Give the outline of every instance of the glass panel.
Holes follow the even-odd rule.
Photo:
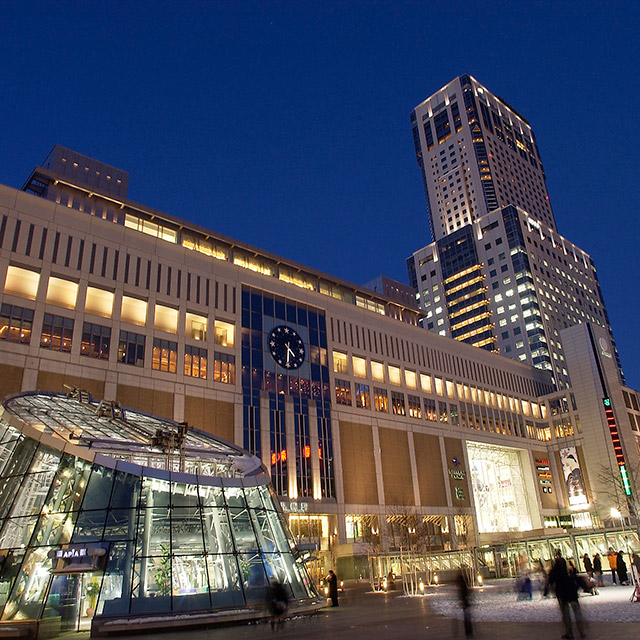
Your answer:
[[[14,451],[5,468],[3,477],[14,476],[6,482],[0,483],[0,519],[7,516],[16,496],[17,491],[23,480],[23,476],[27,471],[33,458],[37,443],[33,440],[28,438],[17,441]]]
[[[225,496],[228,506],[231,507],[243,508],[246,507],[246,503],[243,490],[241,487],[229,487],[224,489]]]
[[[104,529],[106,516],[106,510],[101,510],[81,511],[77,519],[72,539],[73,542],[78,542],[101,541]]]
[[[1,477],[9,476],[9,472],[5,470],[5,465],[12,455],[13,452],[18,443],[24,438],[14,429],[10,426],[3,435],[2,443],[0,446],[0,465]]]
[[[172,483],[172,507],[185,507],[196,508],[199,506],[198,487],[194,484]]]
[[[3,607],[6,602],[12,587],[17,576],[25,554],[27,549],[17,549],[8,553],[0,574],[0,607]]]
[[[92,471],[85,493],[85,497],[83,503],[83,509],[106,509],[109,503],[109,499],[111,494],[115,470],[108,469],[94,464]]]
[[[59,620],[59,627],[60,631],[78,631],[77,626],[79,621],[81,589],[83,576],[78,574],[74,575],[63,574],[54,576],[52,582],[44,609],[43,618],[55,618]]]
[[[244,597],[236,557],[230,554],[218,555],[210,555],[206,556],[212,604],[214,608],[220,608],[244,604]]]
[[[261,497],[260,492],[257,487],[245,487],[244,492],[250,509],[259,508],[263,508],[263,505]]]
[[[52,486],[51,492],[43,509],[47,513],[57,513],[79,509],[84,491],[90,472],[90,463],[72,457],[68,455],[64,455]]]
[[[173,508],[171,514],[171,542],[172,552],[174,555],[187,554],[204,554],[202,523],[200,509]]]
[[[234,548],[230,525],[227,516],[226,508],[207,508],[203,510],[203,516],[205,543],[206,550],[208,554],[234,553]]]
[[[25,476],[13,478],[8,481],[6,487],[10,487],[14,489],[16,497],[11,512],[11,517],[17,517],[31,515],[39,515],[50,488],[55,471],[45,473],[29,474]],[[20,482],[19,488],[16,488],[15,483],[16,478]]]
[[[268,580],[264,564],[260,555],[247,553],[239,557],[242,573],[245,596],[247,603],[263,603],[269,601],[270,591]]]
[[[173,610],[178,611],[202,609],[210,608],[209,589],[206,562],[202,555],[197,556],[174,556],[172,570]]]
[[[167,506],[156,507],[141,509],[138,521],[136,552],[136,556],[143,557],[154,555],[160,556],[164,554],[166,548],[168,551],[170,542],[170,523],[169,510]]]
[[[133,540],[135,537],[137,514],[137,509],[113,509],[108,512],[104,537],[104,541],[113,540]]]
[[[171,559],[168,546],[163,546],[162,555],[155,557],[149,557],[137,558],[134,564],[134,582],[131,603],[131,613],[171,612]]]
[[[258,491],[259,491],[262,497],[264,504],[267,509],[273,510],[277,510],[277,499],[273,491],[269,485],[263,485],[258,487]]]
[[[238,553],[245,552],[257,553],[258,547],[248,511],[245,509],[230,508],[229,512],[235,544],[235,548]]]
[[[53,547],[39,547],[28,550],[2,615],[2,620],[32,620],[37,619],[42,606],[44,595],[50,576],[49,571],[52,565],[52,561],[49,557],[49,552]]]
[[[133,475],[120,472],[116,472],[115,480],[111,497],[110,506],[113,509],[133,507],[137,506],[140,493],[141,483],[141,478]]]
[[[216,487],[200,485],[199,490],[201,501],[203,507],[224,506],[224,496],[222,487]]]
[[[26,547],[29,542],[35,526],[38,520],[38,516],[30,516],[32,517],[13,518],[9,519],[5,524],[0,537],[0,549],[8,549],[22,547]]]
[[[268,511],[267,515],[273,535],[273,540],[278,550],[283,551],[290,551],[292,542],[288,536],[287,537],[288,528],[282,519],[279,513],[274,511]]]
[[[129,612],[129,594],[131,586],[133,544],[117,543],[111,547],[97,609],[97,613],[107,616],[121,615]]]

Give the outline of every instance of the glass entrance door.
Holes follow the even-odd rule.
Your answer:
[[[48,627],[55,632],[64,633],[90,630],[92,620],[95,610],[99,588],[99,578],[92,573],[75,573],[54,575],[42,619],[41,625]]]

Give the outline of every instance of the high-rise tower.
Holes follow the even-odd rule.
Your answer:
[[[556,226],[546,187],[544,170],[533,132],[528,122],[502,100],[494,95],[469,75],[462,75],[449,83],[417,106],[410,115],[417,160],[421,170],[426,193],[432,239],[435,241],[498,208],[510,204],[520,207],[536,219],[555,230]]]
[[[410,117],[418,163],[422,171],[433,243],[414,252],[407,260],[410,284],[414,287],[419,305],[425,311],[424,328],[550,371],[558,388],[570,387],[569,375],[559,335],[564,328],[587,322],[604,327],[609,332],[621,382],[624,378],[593,262],[585,252],[558,233],[545,184],[545,175],[531,126],[523,117],[468,75],[459,76],[415,108]]]

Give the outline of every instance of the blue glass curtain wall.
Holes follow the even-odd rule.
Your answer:
[[[277,493],[284,496],[288,494],[288,469],[286,459],[295,452],[288,452],[285,442],[284,411],[283,398],[290,395],[294,400],[294,423],[296,442],[296,480],[298,497],[312,497],[312,488],[310,455],[317,455],[320,459],[320,481],[322,497],[335,497],[330,414],[330,395],[325,314],[322,310],[245,286],[242,291],[242,314],[241,343],[242,379],[244,406],[243,443],[246,449],[259,456],[267,443],[260,443],[260,393],[267,392],[269,399],[270,423],[270,455],[272,476]],[[277,364],[270,354],[267,343],[270,331],[281,324],[290,327],[300,336],[306,350],[305,360],[298,369],[288,370]],[[309,402],[315,405],[318,424],[318,451],[312,452],[309,431]],[[281,458],[284,450],[285,460]]]

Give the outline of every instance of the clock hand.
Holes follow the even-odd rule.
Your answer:
[[[286,343],[285,346],[287,352],[286,355],[286,360],[287,364],[289,363],[291,354],[292,355],[294,355],[293,352],[290,347],[290,343]]]

